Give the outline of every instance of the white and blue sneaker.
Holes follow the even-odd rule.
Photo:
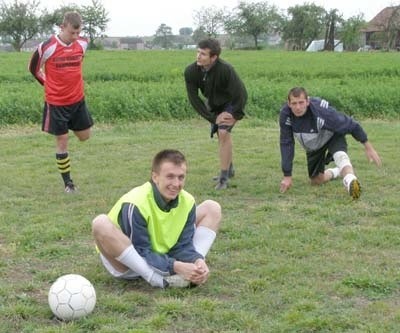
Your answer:
[[[172,275],[163,277],[164,281],[166,283],[165,287],[180,288],[185,288],[190,286],[190,281],[186,280],[181,276],[177,274]]]

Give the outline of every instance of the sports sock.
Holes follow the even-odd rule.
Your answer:
[[[204,226],[200,226],[198,227],[197,227],[194,234],[193,243],[196,250],[199,253],[205,257],[209,251],[216,237],[216,232]]]
[[[338,167],[334,167],[336,168],[330,168],[325,171],[328,171],[332,173],[332,179],[335,179],[339,176],[340,172]]]
[[[71,181],[70,175],[71,165],[70,159],[67,151],[64,153],[56,153],[56,160],[58,169],[63,179],[65,185],[67,185],[67,183]]]
[[[347,190],[349,190],[350,183],[355,179],[357,179],[357,177],[353,174],[349,173],[351,174],[347,174],[343,179],[343,183]]]
[[[125,249],[116,259],[117,260],[129,268],[137,273],[154,287],[163,287],[164,285],[163,277],[159,274],[154,271],[147,263],[137,252],[133,246],[131,245]]]

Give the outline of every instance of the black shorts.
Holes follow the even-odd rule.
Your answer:
[[[79,131],[85,130],[89,128],[93,125],[93,121],[91,116],[88,110],[84,98],[79,102],[75,103],[71,105],[63,106],[57,106],[49,104],[45,101],[44,107],[42,125],[42,130],[48,133],[55,135],[62,135],[68,133],[68,130]]]
[[[308,173],[310,178],[316,177],[319,173],[323,173],[325,169],[325,165],[326,165],[333,161],[333,154],[338,151],[342,151],[347,152],[347,143],[344,135],[335,134],[323,147],[316,151],[311,152],[307,152],[307,159]]]
[[[218,133],[219,128],[221,130],[225,130],[230,133],[232,130],[234,126],[234,125],[231,126],[227,125],[223,125],[211,124],[210,135],[210,136],[212,139],[215,133]]]

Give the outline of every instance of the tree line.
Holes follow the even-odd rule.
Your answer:
[[[361,46],[360,31],[366,24],[363,13],[358,15],[345,19],[338,9],[327,10],[323,7],[310,3],[289,7],[285,12],[274,5],[270,4],[266,1],[248,3],[241,0],[234,9],[220,8],[216,6],[202,8],[194,11],[193,17],[195,28],[184,27],[179,30],[180,36],[189,36],[194,44],[206,36],[216,37],[221,34],[226,34],[226,42],[229,47],[233,48],[243,45],[243,40],[252,39],[252,48],[259,49],[259,40],[263,37],[278,33],[288,50],[306,50],[312,41],[316,39],[325,39],[324,50],[333,51],[335,47],[335,41],[339,40],[343,43],[346,50],[356,50]],[[30,0],[26,1],[14,0],[11,4],[1,3],[0,8],[0,36],[2,41],[10,43],[18,52],[29,39],[45,37],[54,32],[56,26],[60,25],[64,11],[75,10],[80,12],[84,20],[83,34],[89,38],[91,49],[98,48],[101,44],[101,38],[105,36],[109,15],[100,0],[92,0],[91,6],[65,5],[51,12],[39,9],[40,0]],[[169,48],[173,47],[174,36],[171,28],[163,22],[155,32],[152,44],[164,48]],[[381,40],[390,39],[390,32],[382,34]]]
[[[50,12],[46,9],[40,10],[40,0],[24,1],[14,0],[12,3],[8,4],[3,1],[0,6],[0,38],[3,43],[10,43],[16,51],[20,51],[26,42],[36,38],[40,38],[44,39],[54,32],[56,28],[62,23],[63,16],[66,11],[78,11],[82,16],[84,23],[82,33],[89,38],[89,47],[93,49],[97,48],[96,41],[103,37],[109,21],[109,15],[100,0],[92,0],[91,5],[85,6],[79,6],[75,4],[64,5]]]
[[[231,10],[214,6],[195,11],[194,18],[196,28],[193,32],[193,38],[195,42],[206,36],[216,36],[223,32],[228,35],[228,41],[233,48],[247,37],[253,38],[253,48],[258,49],[260,37],[275,34],[279,34],[288,49],[293,50],[306,50],[314,39],[325,39],[325,50],[333,51],[335,46],[334,40],[340,39],[344,44],[347,50],[357,50],[361,43],[359,30],[366,25],[363,14],[358,15],[345,20],[337,8],[329,11],[323,7],[310,3],[289,7],[286,12],[271,4],[266,1],[248,3],[241,0],[237,6]]]

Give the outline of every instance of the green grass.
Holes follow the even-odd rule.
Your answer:
[[[400,101],[398,97],[399,65],[400,52],[380,52],[364,53],[260,51],[237,51],[223,50],[222,57],[234,66],[246,86],[248,93],[247,115],[253,118],[270,121],[276,119],[280,109],[287,97],[287,92],[294,86],[305,86],[311,95],[325,98],[339,110],[360,119],[400,119]],[[90,51],[86,54],[83,67],[87,102],[89,108],[95,120],[108,123],[122,121],[178,120],[183,121],[196,117],[186,95],[183,73],[186,66],[195,60],[195,50],[189,51],[132,51],[128,52],[102,51]],[[0,74],[0,126],[15,124],[40,123],[43,109],[43,89],[27,70],[30,53],[0,53],[0,67],[7,69]]]
[[[53,137],[40,132],[39,126],[16,126],[2,127],[0,132],[1,168],[0,217],[0,331],[9,333],[100,332],[400,332],[399,298],[400,294],[399,259],[400,255],[399,202],[400,185],[397,177],[399,168],[400,122],[366,120],[362,123],[383,160],[383,167],[379,169],[367,162],[361,145],[348,136],[349,153],[363,187],[362,199],[355,202],[350,200],[339,180],[320,187],[313,187],[308,184],[304,152],[297,147],[294,165],[294,186],[286,195],[278,192],[281,177],[277,123],[248,119],[239,123],[234,132],[236,175],[227,191],[215,192],[211,178],[218,171],[217,142],[208,137],[209,126],[202,120],[107,125],[98,123],[89,142],[81,143],[71,137],[70,148],[73,178],[81,191],[76,195],[65,195],[55,165]],[[207,259],[211,270],[210,280],[205,285],[192,289],[153,289],[143,281],[123,282],[112,279],[104,270],[94,249],[90,228],[91,220],[98,214],[108,211],[121,194],[149,179],[151,159],[156,152],[167,147],[181,149],[189,160],[189,171],[186,189],[195,195],[198,202],[211,197],[223,206],[222,228]],[[47,292],[57,277],[67,273],[76,273],[87,277],[95,286],[98,298],[94,313],[83,319],[66,323],[54,319],[47,304]]]

